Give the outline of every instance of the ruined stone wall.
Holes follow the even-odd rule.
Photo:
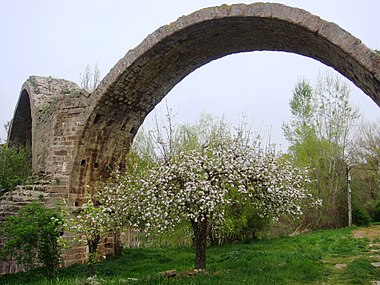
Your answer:
[[[89,93],[82,89],[76,84],[66,80],[47,77],[31,76],[25,83],[22,88],[19,102],[17,106],[10,130],[10,143],[15,141],[19,144],[32,145],[32,162],[33,172],[37,175],[50,176],[52,180],[56,181],[57,186],[62,193],[66,193],[69,204],[74,206],[76,201],[81,200],[75,187],[70,192],[69,187],[70,176],[73,171],[73,162],[78,148],[79,140],[82,134],[87,110],[90,106]],[[29,142],[24,134],[26,128],[31,129],[31,139]],[[29,111],[30,122],[24,118],[27,111]],[[28,102],[29,108],[24,107]]]
[[[69,196],[69,181],[72,170],[72,162],[78,146],[79,137],[83,128],[83,117],[88,107],[87,98],[89,94],[70,81],[48,77],[31,76],[25,83],[22,88],[19,102],[16,109],[10,132],[11,145],[13,140],[22,145],[32,145],[32,166],[34,174],[38,179],[33,185],[20,186],[0,197],[0,223],[6,216],[15,214],[19,209],[35,200],[42,200],[49,207],[55,207],[63,204],[64,199],[73,206],[80,197],[73,191]],[[85,246],[76,246],[64,252],[64,265],[86,262],[86,255]],[[16,264],[13,259],[0,263],[0,274],[23,271],[24,267]],[[26,128],[31,128],[31,138],[27,137],[23,134]],[[66,233],[64,238],[71,239],[73,234]],[[102,254],[109,254],[109,250],[103,250]],[[30,114],[24,114],[29,110]]]
[[[8,215],[14,215],[18,210],[34,201],[42,201],[48,208],[55,208],[64,206],[64,201],[67,197],[67,194],[62,192],[61,187],[57,186],[55,180],[45,180],[41,179],[32,185],[17,186],[16,189],[6,193],[0,197],[0,224]],[[62,252],[62,266],[69,266],[78,263],[86,263],[88,256],[88,250],[86,244],[73,243],[74,234],[69,232],[65,232],[64,237],[68,243],[69,247]],[[0,262],[0,275],[25,271],[25,266],[17,264],[15,260],[11,258]],[[99,244],[98,248],[101,258],[113,254],[113,236],[109,236],[102,239],[102,240]],[[0,248],[3,242],[0,237]],[[68,209],[70,212],[72,209]]]
[[[60,180],[64,185],[68,180],[67,176],[70,174],[70,164],[75,147],[76,136],[81,130],[83,123],[82,115],[87,107],[86,99],[89,94],[85,91],[79,88],[75,83],[61,79],[56,79],[49,77],[42,77],[32,76],[26,82],[29,86],[29,91],[33,104],[32,113],[33,153],[33,168],[34,172],[52,175],[54,179]]]

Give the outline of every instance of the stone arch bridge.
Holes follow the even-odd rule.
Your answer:
[[[240,4],[202,9],[156,30],[134,49],[129,51],[113,68],[91,95],[72,82],[45,77],[31,76],[22,87],[9,134],[10,144],[27,144],[32,146],[32,164],[35,172],[50,177],[52,182],[48,185],[48,191],[60,193],[67,197],[70,205],[78,205],[84,186],[107,176],[107,169],[121,164],[138,129],[147,115],[177,83],[193,71],[211,61],[233,53],[256,51],[281,51],[294,53],[312,58],[332,67],[350,80],[360,88],[378,105],[380,105],[380,56],[370,49],[349,33],[333,23],[325,21],[307,11],[278,4],[257,3],[249,5]]]

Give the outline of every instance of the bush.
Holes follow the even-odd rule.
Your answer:
[[[358,225],[356,226],[365,225],[369,225],[372,221],[372,219],[370,215],[366,209],[354,203],[352,207],[352,218],[353,224]]]
[[[221,226],[211,233],[210,238],[211,244],[221,244],[237,242],[249,242],[253,240],[258,238],[260,234],[271,227],[272,223],[272,217],[260,217],[258,214],[256,209],[249,203],[243,203],[241,204],[237,204],[226,208],[226,220],[223,226]]]
[[[38,263],[43,264],[47,277],[54,278],[58,266],[62,247],[60,241],[60,234],[63,222],[63,216],[55,210],[46,208],[41,202],[34,202],[29,205],[19,210],[16,215],[6,217],[5,221],[0,226],[0,235],[6,239],[3,247],[0,252],[0,256],[4,259],[11,256],[15,258],[18,263],[23,264],[31,268]]]
[[[26,147],[22,147],[16,148],[8,147],[4,144],[0,146],[0,189],[11,189],[18,185],[22,184],[28,176],[30,176],[32,171],[31,168],[30,150]]]
[[[380,222],[380,202],[377,202],[377,203],[374,209],[373,210],[373,221],[376,222]]]

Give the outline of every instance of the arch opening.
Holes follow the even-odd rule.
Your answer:
[[[71,183],[73,188],[83,185],[100,178],[106,171],[104,166],[121,163],[132,141],[137,130],[143,122],[145,118],[176,84],[196,69],[212,61],[230,54],[254,51],[280,51],[294,53],[315,59],[334,69],[350,80],[368,95],[376,104],[380,106],[380,56],[365,46],[356,38],[333,23],[327,22],[303,10],[279,4],[263,3],[255,3],[250,5],[238,4],[230,6],[225,5],[201,10],[180,18],[172,24],[162,27],[150,35],[137,47],[129,52],[114,67],[91,96],[94,103],[87,120],[74,164],[79,165],[82,159],[89,161],[79,174],[74,174]],[[91,167],[96,162],[100,163],[98,168]]]
[[[8,138],[8,142],[10,146],[19,147],[25,147],[32,148],[32,121],[30,101],[30,96],[27,90],[25,88],[21,93],[14,115],[13,119],[10,126]]]

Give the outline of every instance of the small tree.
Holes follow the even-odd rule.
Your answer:
[[[142,159],[132,150],[127,156],[125,162],[125,168],[123,171],[119,170],[113,172],[107,183],[102,184],[98,184],[96,195],[97,200],[99,204],[98,207],[102,209],[103,212],[108,214],[107,219],[108,219],[107,226],[108,230],[114,234],[114,250],[115,254],[121,254],[121,249],[119,241],[119,233],[125,226],[134,227],[138,227],[143,209],[141,207],[141,197],[135,194],[135,189],[140,189],[142,186],[142,180],[140,179],[145,171],[151,167],[152,161],[146,158]]]
[[[69,220],[69,227],[73,232],[77,234],[77,238],[79,241],[83,241],[87,244],[89,253],[88,258],[87,267],[87,271],[88,277],[93,277],[93,265],[97,262],[98,258],[97,251],[99,242],[104,234],[109,232],[110,228],[109,224],[110,222],[110,217],[109,213],[105,207],[98,206],[94,196],[87,192],[85,194],[85,201],[81,208],[80,212],[74,217]]]
[[[33,203],[20,209],[15,216],[7,216],[5,220],[0,226],[1,234],[5,241],[4,246],[1,250],[1,255],[3,258],[10,257],[14,257],[17,262],[31,268],[38,263],[42,263],[49,278],[53,278],[56,274],[57,267],[59,263],[61,253],[62,245],[60,241],[60,235],[63,225],[63,217],[58,211],[46,208],[41,202],[33,202]]]

